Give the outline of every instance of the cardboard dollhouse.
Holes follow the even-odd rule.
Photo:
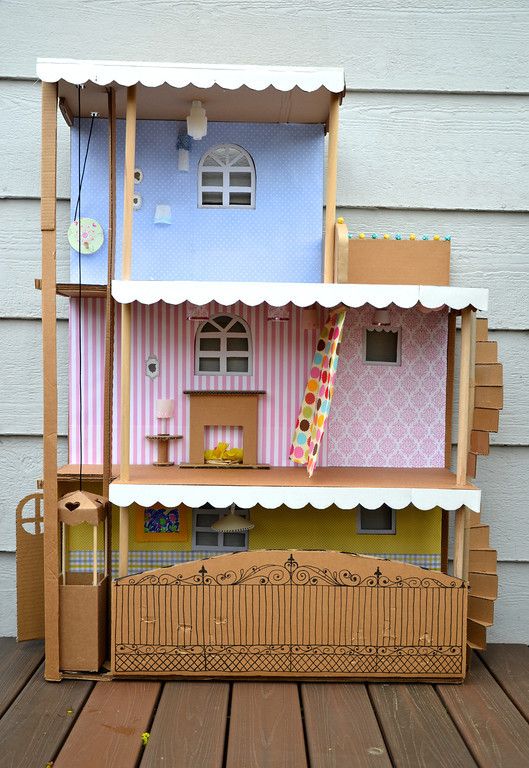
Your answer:
[[[480,519],[480,491],[471,483],[477,455],[488,452],[488,432],[497,430],[502,398],[502,371],[485,322],[475,312],[487,310],[488,291],[450,286],[450,237],[351,233],[335,213],[339,108],[346,89],[342,69],[178,65],[44,59],[36,67],[42,83],[42,276],[44,376],[44,489],[21,500],[17,515],[19,566],[19,638],[45,635],[47,679],[86,673],[121,676],[357,678],[461,681],[466,674],[468,647],[483,647],[496,593],[495,553]],[[56,284],[56,230],[56,123],[58,107],[71,129],[71,282]],[[56,294],[69,297],[69,381],[69,464],[57,467]],[[461,358],[454,404],[455,321],[461,317]],[[456,467],[451,471],[452,410],[458,412]],[[454,565],[448,573],[448,531],[454,525]],[[36,604],[41,583],[44,611]]]

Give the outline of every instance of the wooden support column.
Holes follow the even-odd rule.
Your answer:
[[[472,309],[468,308],[462,311],[461,336],[461,351],[459,385],[458,432],[457,459],[457,485],[465,485],[467,481],[467,471],[468,453],[470,441],[471,421],[470,416],[471,386],[472,378],[471,374],[472,352],[472,327],[475,322],[472,317],[475,313]]]
[[[132,242],[134,181],[136,126],[136,87],[132,86],[127,89],[126,131],[125,152],[123,225],[122,256],[122,280],[130,280],[132,270]],[[131,365],[131,304],[121,304],[121,397],[120,420],[121,447],[120,452],[120,478],[125,481],[130,480],[130,387]],[[119,576],[127,575],[128,570],[128,508],[120,508],[119,561]]]
[[[114,88],[109,88],[107,101],[108,115],[108,196],[109,200],[107,246],[107,285],[105,303],[105,352],[104,375],[104,413],[103,436],[103,473],[102,494],[106,499],[109,495],[109,487],[112,475],[113,431],[113,389],[114,367],[115,305],[111,291],[112,281],[114,277],[116,230],[116,97]],[[112,506],[109,502],[105,520],[104,535],[104,574],[112,576]],[[111,598],[111,577],[108,581],[108,592],[107,608],[110,615]]]
[[[340,94],[332,94],[329,114],[327,168],[325,208],[325,232],[323,278],[325,283],[331,283],[334,278],[334,265],[333,261],[336,211],[337,156],[338,152],[338,137]]]
[[[461,579],[468,580],[469,538],[469,526],[470,512],[465,505],[456,511],[455,517],[454,540],[454,559],[453,566],[454,576]]]
[[[59,680],[59,596],[60,542],[58,515],[57,456],[57,359],[56,338],[56,194],[57,172],[57,83],[42,83],[41,170],[42,293],[43,393],[43,485],[44,507],[44,575],[45,629],[45,677],[49,680]]]

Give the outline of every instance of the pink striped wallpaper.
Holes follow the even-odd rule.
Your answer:
[[[156,446],[144,436],[159,431],[154,406],[158,398],[175,399],[175,416],[160,430],[183,435],[183,439],[171,445],[171,456],[177,463],[188,460],[189,404],[183,390],[234,390],[261,389],[267,392],[260,400],[258,461],[276,466],[291,466],[288,456],[293,432],[320,330],[303,330],[302,310],[291,306],[288,322],[269,322],[267,306],[251,308],[239,304],[226,308],[211,303],[209,316],[226,311],[244,318],[251,330],[253,353],[253,376],[194,375],[194,335],[201,322],[187,319],[187,305],[173,306],[160,303],[150,306],[132,305],[131,463],[147,464],[155,460]],[[393,310],[393,321],[402,328],[402,366],[365,366],[361,360],[363,326],[372,322],[372,309],[366,308],[347,312],[333,402],[319,460],[319,465],[418,467],[443,466],[447,325],[447,313],[423,314],[416,310]],[[104,351],[104,302],[99,299],[82,299],[81,322],[83,343],[82,388],[83,463],[102,463],[102,426]],[[79,403],[78,300],[70,301],[70,363],[69,438],[70,463],[79,462]],[[212,428],[206,431],[206,447],[214,447],[220,439],[240,448],[240,429]],[[113,458],[119,457],[119,365],[115,365]],[[145,375],[145,360],[153,354],[159,359],[159,376],[153,381]],[[120,355],[120,328],[118,307],[116,327],[116,360]]]
[[[167,424],[167,431],[185,436],[171,446],[171,456],[177,462],[188,460],[189,408],[188,397],[182,394],[185,389],[206,390],[222,389],[231,390],[263,389],[267,394],[260,399],[258,461],[277,466],[291,466],[288,457],[292,434],[313,356],[318,330],[303,330],[301,309],[290,309],[290,320],[286,322],[268,321],[266,306],[250,308],[240,304],[227,308],[212,303],[208,309],[211,316],[225,311],[242,317],[251,329],[253,353],[253,375],[194,375],[194,335],[201,322],[187,319],[187,305],[172,306],[159,303],[151,306],[134,304],[132,316],[131,463],[150,463],[155,460],[156,447],[144,436],[158,432],[158,420],[154,417],[156,399],[163,398],[175,399],[175,415]],[[99,299],[83,299],[81,317],[82,343],[82,397],[83,463],[102,463],[102,423],[104,340],[104,302]],[[72,300],[70,306],[70,362],[69,439],[70,463],[79,462],[79,378],[78,335],[78,300]],[[206,447],[214,447],[221,439],[233,446],[240,447],[240,429],[212,428],[206,431]],[[119,456],[119,431],[117,427],[119,408],[119,374],[115,373],[113,461]],[[159,359],[159,376],[153,381],[145,375],[145,362],[153,354]],[[116,327],[116,358],[120,355],[120,328],[118,307]],[[322,459],[324,464],[326,454],[324,446]]]

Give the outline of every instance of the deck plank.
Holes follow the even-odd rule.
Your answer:
[[[460,686],[438,685],[437,690],[449,713],[479,765],[483,768],[519,768],[528,764],[529,748],[529,725],[494,679],[480,659],[473,655],[470,672],[465,682]]]
[[[369,685],[369,692],[383,733],[394,764],[400,768],[475,768],[476,764],[454,724],[451,720],[432,686],[421,684],[382,684],[378,683]]]
[[[93,687],[94,683],[87,681],[64,680],[59,683],[52,683],[44,681],[44,666],[40,665],[32,677],[0,721],[0,751],[2,768],[36,768],[54,760],[55,756],[68,733],[71,729],[79,712]]]
[[[43,660],[44,654],[44,646],[42,641],[37,640],[18,643],[15,638],[1,637],[0,642],[0,718],[3,715]]]
[[[301,689],[306,728],[307,744],[311,768],[350,768],[353,754],[355,768],[391,768],[392,764],[387,753],[385,744],[364,684],[322,684],[302,684]]]
[[[159,766],[178,768],[222,768],[228,710],[229,684],[217,682],[169,682],[165,685],[151,730],[150,739],[145,749],[141,763],[141,768],[152,768]]]
[[[529,722],[529,647],[525,645],[494,644],[488,646],[486,651],[479,654],[482,660],[511,700]]]
[[[142,734],[149,729],[155,706],[161,690],[161,684],[156,682],[134,681],[111,681],[97,683],[64,745],[54,763],[54,768],[95,768],[112,768],[118,765],[122,768],[133,768],[137,765],[142,749]]]
[[[307,768],[300,704],[297,684],[292,683],[257,683],[234,683],[233,688],[226,768],[298,768]]]

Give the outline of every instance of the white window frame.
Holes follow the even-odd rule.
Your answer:
[[[382,329],[374,325],[364,327],[363,337],[362,360],[365,365],[387,366],[401,366],[401,327],[390,327]],[[393,362],[367,360],[367,333],[373,331],[380,333],[392,332],[397,334],[397,360]]]
[[[361,505],[357,506],[357,535],[392,535],[396,534],[396,510],[391,508],[387,505],[381,505],[389,508],[392,514],[391,523],[391,528],[385,529],[368,529],[362,527],[362,512],[370,513],[377,510],[371,510]]]
[[[199,514],[217,514],[219,519],[225,516],[230,512],[230,508],[222,508],[204,507],[202,508],[193,508],[192,513],[192,545],[193,551],[206,551],[231,552],[248,551],[248,531],[244,532],[245,540],[245,546],[241,547],[224,546],[224,534],[229,532],[216,531],[209,527],[198,527],[196,521]],[[196,536],[197,532],[204,532],[217,534],[218,545],[197,545],[196,540]],[[239,516],[250,519],[249,510],[235,507],[235,511]]]
[[[197,330],[195,338],[195,375],[218,376],[251,376],[253,368],[253,358],[251,330],[245,320],[238,316],[220,312],[214,316],[202,322]],[[227,371],[229,357],[248,358],[248,371]],[[214,358],[220,361],[219,371],[201,371],[199,367],[201,358]],[[245,338],[249,342],[247,351],[227,350],[228,339]],[[206,350],[200,351],[200,339],[216,339],[220,339],[220,350],[210,351]],[[232,317],[230,322],[224,329],[215,322],[216,317],[224,316]],[[209,323],[218,327],[218,333],[204,333],[203,328]],[[245,328],[245,333],[229,331],[231,327],[238,322]]]
[[[198,171],[198,207],[210,209],[255,209],[255,183],[256,179],[255,166],[251,155],[243,148],[236,144],[226,143],[214,146],[205,152],[200,161]],[[236,150],[240,153],[230,162],[226,162],[222,165],[205,165],[205,160],[212,154],[222,148],[231,148]],[[230,186],[230,172],[249,172],[251,176],[251,182],[249,187],[243,186]],[[216,186],[202,185],[203,172],[214,173],[222,173],[223,179],[222,186]],[[250,193],[250,205],[230,204],[230,192],[237,192]],[[203,203],[202,198],[203,192],[222,192],[222,204],[213,204]],[[248,166],[238,166],[234,165],[242,156],[248,160]]]

